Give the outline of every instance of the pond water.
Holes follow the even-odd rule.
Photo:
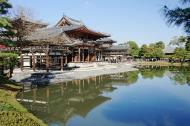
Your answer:
[[[29,111],[42,120],[50,126],[190,126],[190,71],[185,68],[169,67],[146,67],[148,68],[143,68],[138,71],[93,77],[82,80],[76,80],[39,88],[25,90],[18,95],[17,98]]]

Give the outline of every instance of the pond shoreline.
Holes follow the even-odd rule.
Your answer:
[[[141,61],[139,62],[133,62],[137,65],[135,66],[178,66],[176,67],[181,66],[186,67],[190,66],[190,64],[188,63],[182,63],[184,64],[178,63],[173,63],[165,61],[157,61],[153,62],[147,61],[149,62],[145,61]]]
[[[46,125],[43,121],[39,119],[31,113],[22,105],[16,100],[16,95],[22,90],[22,86],[20,84],[14,83],[10,81],[6,78],[1,78],[0,93],[0,125],[4,126],[5,125],[17,125],[22,126],[26,125],[31,126],[33,125],[38,126],[46,126]]]
[[[31,84],[36,82],[36,80],[38,80],[37,83],[39,82],[51,84],[49,83],[58,83],[62,82],[75,80],[88,78],[89,77],[98,76],[108,74],[123,73],[121,72],[135,71],[139,69],[135,68],[135,64],[131,63],[119,63],[117,64],[108,64],[100,66],[88,67],[76,68],[78,69],[67,71],[51,71],[48,73],[44,71],[37,71],[33,72],[32,70],[21,71],[18,69],[15,70],[12,78],[11,79],[18,83]],[[48,77],[42,78],[44,77],[38,78],[32,78],[31,76],[35,74],[39,74],[43,75],[48,74]]]

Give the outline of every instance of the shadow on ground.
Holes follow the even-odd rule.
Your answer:
[[[50,84],[51,80],[51,79],[55,78],[55,74],[51,73],[35,73],[31,74],[31,76],[20,81],[23,83],[27,85],[28,84],[34,86],[40,87],[41,86],[46,86]]]

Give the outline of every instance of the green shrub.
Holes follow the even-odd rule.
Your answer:
[[[15,109],[11,104],[5,103],[0,103],[0,111],[6,111],[11,110],[15,110]]]

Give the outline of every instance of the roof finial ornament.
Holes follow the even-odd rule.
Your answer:
[[[63,17],[66,17],[65,12],[63,12]]]

